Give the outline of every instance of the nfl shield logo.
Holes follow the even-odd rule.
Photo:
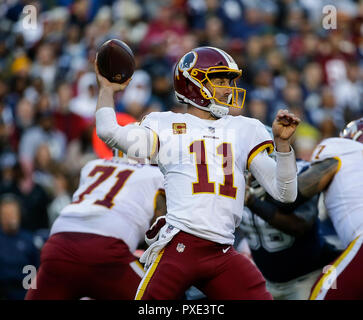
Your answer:
[[[184,251],[185,247],[186,246],[182,243],[178,243],[177,248],[176,246],[176,250],[180,253]]]
[[[170,225],[169,225],[166,231],[166,233],[170,233],[174,228],[174,226]]]

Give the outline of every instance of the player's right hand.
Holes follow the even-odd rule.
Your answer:
[[[109,81],[104,77],[100,74],[97,65],[97,55],[94,63],[95,72],[97,77],[97,81],[100,89],[107,89],[112,90],[113,93],[124,90],[127,86],[131,80],[131,78],[121,84],[115,83],[113,83]]]

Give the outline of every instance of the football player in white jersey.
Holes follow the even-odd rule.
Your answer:
[[[233,59],[225,51],[212,47],[199,47],[185,54],[176,65],[174,71],[174,86],[177,100],[188,105],[187,113],[157,112],[147,115],[139,126],[130,125],[125,127],[118,126],[115,120],[113,93],[127,86],[109,82],[99,74],[95,63],[100,88],[96,114],[96,126],[99,137],[111,147],[116,147],[132,156],[147,156],[156,161],[165,177],[165,189],[168,209],[165,226],[161,229],[158,240],[145,251],[140,261],[145,263],[147,271],[139,287],[136,299],[180,299],[188,287],[194,285],[211,299],[271,299],[271,295],[266,291],[265,282],[260,272],[250,260],[236,252],[233,247],[235,227],[240,223],[245,191],[244,170],[248,169],[273,197],[283,202],[294,202],[297,192],[296,166],[294,152],[290,146],[290,140],[300,120],[286,110],[279,110],[273,125],[274,142],[262,123],[255,119],[239,116],[235,117],[228,115],[229,108],[243,108],[245,91],[236,85],[241,73]],[[276,147],[276,162],[267,155]]]
[[[141,164],[123,157],[114,157],[110,160],[98,159],[89,162],[81,169],[80,184],[73,196],[73,201],[63,209],[51,228],[50,237],[42,249],[40,268],[36,278],[36,288],[28,290],[26,300],[42,300],[46,299],[59,300],[79,299],[83,297],[88,297],[94,299],[122,299],[130,300],[134,299],[137,288],[144,274],[144,270],[137,257],[133,255],[138,245],[143,242],[146,231],[157,216],[165,214],[166,210],[163,182],[164,178],[159,169],[154,166]]]
[[[339,238],[343,245],[345,250],[318,279],[312,290],[310,300],[335,299],[363,299],[363,279],[361,275],[363,264],[363,198],[362,194],[363,186],[363,117],[348,124],[338,138],[329,138],[321,141],[312,154],[312,166],[299,176],[304,186],[299,192],[308,197],[319,192],[324,191],[325,206]]]

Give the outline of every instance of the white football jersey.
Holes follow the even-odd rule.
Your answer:
[[[341,241],[346,246],[359,235],[363,233],[363,144],[349,139],[339,138],[329,138],[322,141],[315,149],[312,155],[312,162],[318,162],[328,158],[335,158],[339,160],[339,168],[327,190],[324,192],[326,208]]]
[[[81,232],[90,233],[122,239],[129,247],[131,252],[136,251],[137,246],[144,238],[154,214],[156,195],[160,192],[164,192],[164,178],[158,167],[138,164],[133,165],[120,158],[114,158],[110,160],[99,159],[88,162],[81,170],[79,186],[73,196],[72,202],[63,209],[51,228],[51,234],[62,232]]]
[[[255,156],[267,149],[272,153],[273,145],[271,137],[262,123],[258,120],[241,116],[228,116],[215,120],[208,120],[199,118],[190,114],[185,114],[169,112],[155,112],[146,116],[140,124],[153,130],[159,136],[159,152],[157,158],[158,164],[165,177],[165,189],[167,201],[167,222],[183,231],[211,241],[223,244],[233,244],[235,228],[240,224],[244,202],[245,186],[244,173]]]

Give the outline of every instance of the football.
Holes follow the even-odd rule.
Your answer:
[[[124,82],[130,78],[133,74],[135,69],[135,62],[133,53],[129,46],[124,42],[120,40],[116,39],[112,39],[107,41],[101,45],[97,52],[97,66],[100,74],[104,77],[111,82],[120,84]]]

